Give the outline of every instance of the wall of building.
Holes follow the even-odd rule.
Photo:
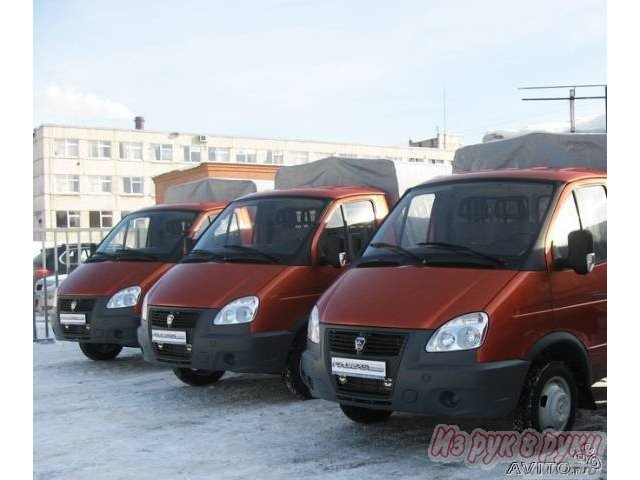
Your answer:
[[[265,179],[271,179],[278,165],[288,165],[304,163],[334,155],[361,158],[384,158],[396,161],[422,162],[442,166],[451,164],[455,152],[448,148],[398,147],[295,140],[234,137],[128,129],[92,128],[46,124],[34,130],[33,149],[34,197],[33,202],[34,228],[57,228],[56,212],[79,212],[79,224],[82,229],[90,226],[90,211],[111,212],[111,224],[115,224],[126,213],[156,203],[156,188],[153,178],[171,171],[188,169],[205,162],[223,163],[228,165],[216,167],[220,176],[231,178],[243,178],[238,171],[247,166],[252,166],[252,175],[264,170]],[[143,185],[142,192],[134,193],[125,191],[126,178],[139,177]],[[111,178],[111,189],[107,192],[91,191],[99,176]],[[110,144],[110,153],[103,158],[96,158],[94,144],[101,141]],[[121,143],[125,151],[130,144],[135,152],[134,159],[121,158]],[[170,152],[169,159],[156,159],[156,145],[164,145],[166,155]],[[67,141],[66,148],[60,148],[59,141]],[[74,192],[61,187],[67,187],[72,183]]]

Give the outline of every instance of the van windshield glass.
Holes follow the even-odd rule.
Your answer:
[[[326,206],[327,201],[322,199],[298,197],[268,197],[235,201],[223,211],[203,234],[194,247],[190,255],[182,261],[186,262],[207,261],[219,261],[261,263],[278,263],[292,265],[309,264],[309,246],[312,235]]]
[[[178,261],[182,253],[185,239],[191,227],[197,216],[197,212],[178,210],[164,210],[133,213],[121,220],[109,233],[89,261],[92,262],[108,260],[133,261]]]
[[[436,265],[471,265],[490,268],[504,268],[517,269],[523,262],[538,236],[542,224],[547,214],[554,190],[553,184],[541,181],[489,181],[459,182],[417,188],[402,199],[385,221],[370,243],[362,258],[361,265],[413,263]]]

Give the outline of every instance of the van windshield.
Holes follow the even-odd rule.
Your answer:
[[[427,265],[472,265],[478,267],[516,269],[522,264],[537,238],[549,208],[554,190],[553,183],[526,181],[488,181],[454,182],[416,188],[405,196],[393,210],[374,237],[364,253],[360,266],[371,266],[379,264],[421,263]]]
[[[289,265],[308,265],[310,261],[309,246],[313,233],[316,229],[327,203],[325,199],[298,197],[266,197],[233,202],[218,216],[198,241],[191,252],[182,262],[216,261],[258,263],[279,263]]]
[[[191,227],[197,216],[197,212],[180,210],[149,211],[130,214],[123,219],[112,229],[99,246],[89,262],[112,260],[125,261],[178,261],[181,257],[186,238]]]

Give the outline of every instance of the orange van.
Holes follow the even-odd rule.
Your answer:
[[[150,287],[168,270],[186,254],[194,240],[202,233],[225,206],[227,202],[206,202],[158,205],[136,211],[123,218],[107,235],[87,261],[69,275],[57,289],[57,314],[51,323],[57,340],[78,342],[82,352],[91,360],[107,360],[115,358],[125,346],[138,347],[136,331],[139,324],[142,299]]]
[[[445,416],[512,416],[515,428],[570,430],[577,408],[596,408],[590,386],[606,375],[607,173],[586,170],[534,168],[454,175],[433,180],[410,189],[396,205],[369,244],[358,263],[328,289],[310,313],[307,347],[302,359],[302,378],[313,396],[337,402],[346,416],[359,423],[385,420],[394,410]]]
[[[307,320],[311,309],[320,296],[343,272],[346,266],[359,257],[380,222],[388,212],[387,196],[383,191],[368,187],[342,187],[299,188],[250,194],[234,201],[219,215],[198,241],[190,253],[155,284],[144,299],[142,322],[138,334],[145,360],[173,368],[177,378],[190,385],[206,385],[218,381],[226,371],[281,374],[288,389],[297,396],[308,397],[309,393],[299,374],[300,356],[306,345]]]

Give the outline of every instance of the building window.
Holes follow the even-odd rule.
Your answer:
[[[144,184],[143,177],[123,177],[123,192],[126,194],[135,194],[140,195],[144,194],[144,190],[143,186]]]
[[[79,193],[80,189],[79,175],[55,175],[56,183],[56,193]]]
[[[90,147],[89,156],[92,158],[111,158],[111,141],[91,141],[89,145]]]
[[[284,159],[283,152],[280,150],[267,150],[267,154],[266,163],[269,164],[282,164],[284,163]]]
[[[434,164],[444,164],[445,162],[444,160],[440,159],[429,159],[429,163]]]
[[[93,175],[89,177],[90,189],[91,193],[112,193],[112,177],[110,176]]]
[[[300,151],[292,151],[288,152],[288,160],[290,164],[301,164],[308,163],[308,152]]]
[[[222,148],[216,147],[214,148],[209,148],[209,161],[218,162],[229,162],[230,154],[230,148]]]
[[[424,159],[420,158],[415,158],[413,157],[408,159],[408,161],[412,163],[424,163]]]
[[[257,157],[256,150],[250,149],[241,149],[236,151],[236,163],[257,163]]]
[[[80,228],[80,211],[56,211],[56,224],[57,228]]]
[[[170,144],[153,144],[152,147],[154,154],[154,160],[159,161],[173,161],[173,146]]]
[[[112,211],[89,211],[89,226],[92,228],[111,228],[113,225],[113,215]]]
[[[77,158],[79,155],[79,141],[76,139],[54,139],[54,156],[59,157],[66,157]]]
[[[184,146],[184,161],[192,163],[201,163],[201,151],[199,146]]]
[[[134,142],[120,142],[119,147],[120,159],[127,160],[142,160],[142,151],[143,147],[142,143]]]

